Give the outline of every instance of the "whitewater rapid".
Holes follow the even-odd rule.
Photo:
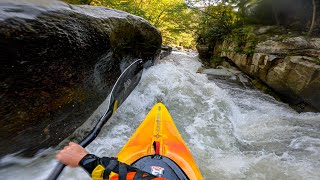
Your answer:
[[[205,179],[320,179],[320,113],[296,113],[285,104],[278,102],[271,97],[256,90],[248,89],[219,81],[210,81],[205,74],[196,73],[201,64],[195,56],[179,53],[173,53],[158,64],[144,71],[140,83],[111,119],[109,124],[105,126],[100,134],[86,149],[91,153],[101,156],[116,156],[118,152],[137,128],[148,112],[158,100],[163,102],[169,110],[181,134],[191,151]],[[25,159],[8,156],[6,161],[16,161],[21,164],[0,169],[0,179],[45,179],[56,163],[52,155],[35,159]],[[88,175],[80,168],[66,168],[59,179],[90,179]],[[92,117],[96,117],[108,105],[104,102]]]

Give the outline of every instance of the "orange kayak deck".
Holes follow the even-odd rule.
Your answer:
[[[166,107],[161,103],[157,103],[151,110],[148,114],[145,119],[138,128],[125,145],[122,149],[117,156],[119,161],[127,164],[131,164],[143,157],[156,154],[155,153],[153,142],[159,142],[159,155],[169,158],[177,164],[191,180],[201,180],[203,179],[194,159],[190,151],[186,145],[174,123],[170,114]]]

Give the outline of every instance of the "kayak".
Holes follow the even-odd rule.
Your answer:
[[[157,103],[150,111],[144,120],[122,149],[118,154],[117,157],[119,161],[128,164],[157,176],[166,178],[171,180],[174,179],[180,180],[184,179],[199,180],[203,179],[199,169],[191,153],[176,127],[168,110],[162,103]]]

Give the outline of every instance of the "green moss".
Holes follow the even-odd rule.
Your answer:
[[[252,26],[243,26],[245,27],[234,29],[232,32],[226,39],[225,37],[225,41],[230,43],[234,43],[236,44],[236,48],[235,46],[234,51],[241,54],[245,54],[251,56],[254,54],[256,45],[258,41],[257,35],[254,32],[254,27]]]
[[[210,67],[215,68],[219,65],[221,65],[221,63],[225,60],[223,58],[215,56],[212,56],[210,60]]]

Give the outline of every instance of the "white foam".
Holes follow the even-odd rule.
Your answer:
[[[100,156],[115,156],[134,132],[154,104],[160,99],[168,108],[180,132],[193,154],[205,179],[319,179],[320,175],[319,169],[320,165],[319,157],[320,149],[320,113],[296,113],[286,105],[276,101],[271,97],[254,90],[250,90],[228,85],[217,86],[214,82],[208,80],[205,75],[195,73],[201,65],[196,57],[187,55],[183,53],[174,53],[144,72],[140,83],[111,119],[110,124],[106,125],[95,141],[88,146],[89,151]],[[41,161],[23,168],[15,167],[0,171],[4,179],[21,179],[28,177],[27,179],[37,179],[45,177],[48,171],[55,161]],[[89,179],[81,169],[66,169],[61,178],[65,179]]]

